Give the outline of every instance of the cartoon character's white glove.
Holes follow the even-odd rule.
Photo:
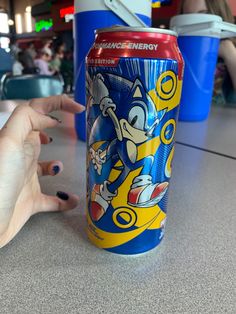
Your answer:
[[[96,152],[93,148],[90,148],[89,153],[90,151],[90,157],[95,169],[100,176],[101,174],[103,165],[106,161],[106,156],[103,157],[102,155],[103,151],[100,149],[99,148]]]
[[[101,73],[98,73],[93,80],[90,77],[88,73],[87,74],[86,86],[89,102],[89,106],[93,105],[94,104],[98,104],[100,105],[100,109],[102,112],[103,116],[108,116],[108,109],[111,109],[110,108],[114,111],[116,110],[116,106],[113,102],[111,98],[109,96],[109,92],[104,82],[104,78]]]
[[[86,87],[88,96],[92,96],[93,104],[100,104],[101,100],[105,97],[109,97],[109,93],[108,89],[104,83],[104,76],[103,78],[102,74],[98,73],[93,80],[91,78],[89,74],[87,72],[86,77]]]
[[[116,109],[116,105],[114,104],[112,99],[108,97],[106,97],[102,99],[100,103],[100,109],[102,112],[103,116],[108,116],[108,109],[112,109],[114,112]]]

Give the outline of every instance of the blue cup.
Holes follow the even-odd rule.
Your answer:
[[[232,24],[224,22],[220,16],[209,14],[184,14],[182,15],[177,15],[171,19],[171,28],[179,34],[178,43],[185,62],[185,68],[181,101],[180,106],[179,120],[184,121],[201,121],[207,119],[210,111],[214,84],[214,80],[220,42],[220,39],[232,37],[236,35],[236,26]]]
[[[86,101],[85,80],[85,58],[94,41],[95,37],[94,31],[99,28],[108,27],[114,25],[128,25],[125,21],[114,12],[108,8],[105,4],[106,1],[100,0],[75,0],[75,19],[74,30],[75,52],[75,100],[84,105]],[[141,21],[149,27],[151,24],[151,0],[137,0],[133,1],[127,0],[123,0],[124,5],[123,9],[127,7],[138,16]],[[78,138],[82,140],[86,140],[86,123],[85,112],[75,115],[75,126]],[[117,1],[113,0],[111,3]]]
[[[178,39],[178,43],[185,62],[185,68],[182,93],[179,116],[179,121],[201,121],[207,119],[209,114],[211,105],[214,83],[214,78],[219,49],[220,39],[218,38],[203,36],[180,36]]]

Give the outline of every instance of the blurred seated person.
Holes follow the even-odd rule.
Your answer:
[[[0,47],[0,77],[1,79],[2,75],[8,72],[11,72],[12,70],[13,63],[13,59],[10,53],[7,53],[6,50]]]
[[[13,38],[11,38],[10,41],[10,53],[13,58],[16,59],[17,55],[21,50],[19,47],[19,43]]]
[[[28,46],[26,50],[26,52],[30,55],[33,60],[35,59],[37,55],[33,41],[32,43],[31,41],[28,45]]]
[[[53,41],[51,40],[53,39],[46,39],[43,41],[43,45],[42,50],[43,48],[47,48],[51,49]]]
[[[24,69],[23,73],[26,74],[32,74],[36,73],[36,67],[35,69],[34,59],[36,55],[36,52],[35,52],[33,43],[29,43],[23,53],[22,60],[23,66],[24,64]]]
[[[14,76],[18,75],[22,75],[23,73],[24,68],[23,63],[23,52],[21,51],[19,51],[16,56],[16,58],[13,64],[12,73]]]
[[[236,106],[236,48],[233,39],[225,39],[221,40],[219,52],[219,56],[216,70],[213,103],[217,105],[229,105]],[[186,14],[191,13],[204,13],[217,15],[222,17],[225,22],[233,23],[235,22],[230,8],[226,0],[182,0],[181,4],[180,13]]]
[[[55,71],[52,71],[49,67],[49,63],[52,57],[52,53],[51,49],[47,48],[43,48],[40,53],[40,57],[34,61],[35,66],[38,70],[38,74],[45,75],[54,75],[55,73]]]
[[[64,56],[64,52],[61,48],[60,46],[59,46],[55,48],[55,53],[53,58],[51,62],[50,61],[50,66],[51,70],[55,71],[56,73],[60,73],[61,69],[61,66],[62,60]]]

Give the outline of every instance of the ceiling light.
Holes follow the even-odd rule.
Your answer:
[[[8,25],[11,26],[15,25],[14,24],[14,21],[11,19],[8,20]]]
[[[31,8],[31,6],[27,6],[25,10],[27,13],[31,13],[32,6]]]

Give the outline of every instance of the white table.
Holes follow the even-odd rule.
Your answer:
[[[195,146],[202,149],[209,150],[213,152],[225,155],[236,158],[236,109],[232,108],[212,107],[211,112],[210,118],[202,122],[193,122],[189,123],[185,122],[179,122],[177,130],[177,141],[189,145]]]
[[[76,192],[82,197],[78,209],[63,214],[59,213],[41,214],[32,218],[13,241],[0,251],[0,302],[1,314],[42,313],[72,314],[105,313],[140,314],[159,313],[205,313],[236,313],[236,233],[236,200],[234,192],[236,183],[236,161],[220,156],[177,144],[174,165],[173,175],[170,189],[166,235],[161,245],[149,253],[135,257],[116,255],[96,248],[87,240],[85,214],[85,143],[77,142],[73,128],[73,118],[66,114],[63,119],[64,123],[58,130],[49,130],[54,140],[50,147],[43,147],[42,159],[62,158],[65,166],[64,172],[57,178],[46,178],[42,180],[43,190],[54,195],[58,190]],[[225,122],[225,133],[227,128],[236,131],[236,126]],[[182,123],[177,130],[181,133]]]
[[[27,101],[23,100],[3,100],[5,101],[0,101],[0,129],[1,129],[3,125],[9,117],[14,109],[19,105],[23,104]]]

